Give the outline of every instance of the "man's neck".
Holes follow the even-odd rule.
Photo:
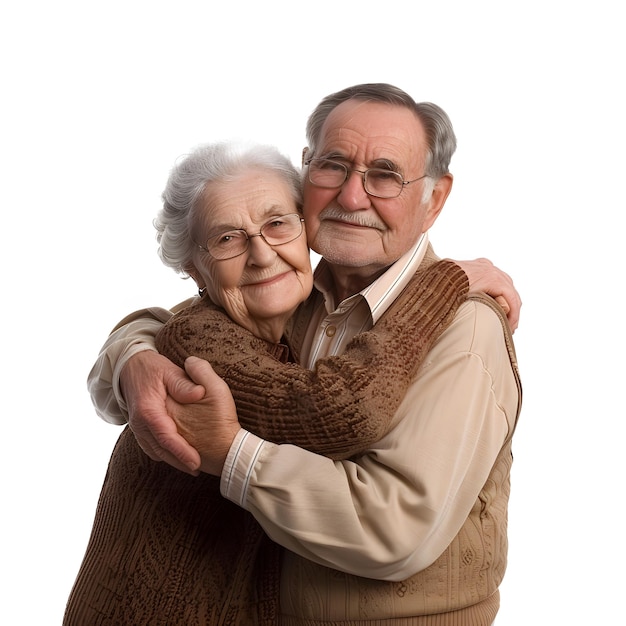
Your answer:
[[[371,267],[364,268],[340,266],[328,263],[328,266],[333,279],[334,290],[337,303],[341,302],[347,298],[358,293],[371,284],[386,271],[387,267],[382,267],[374,272]]]

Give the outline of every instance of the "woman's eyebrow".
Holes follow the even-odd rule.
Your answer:
[[[266,208],[259,214],[261,225],[265,224],[269,220],[275,217],[282,217],[282,216],[298,212],[296,206],[292,207],[288,207],[276,204],[272,204]],[[231,223],[222,222],[211,226],[208,232],[208,236],[210,236],[234,230],[247,230],[241,225],[235,225]]]

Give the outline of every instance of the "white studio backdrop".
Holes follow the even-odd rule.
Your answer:
[[[625,123],[623,25],[616,2],[392,2],[251,3],[166,2],[33,2],[1,8],[0,33],[2,96],[0,107],[2,201],[5,224],[0,251],[4,266],[3,349],[2,561],[4,568],[0,622],[16,626],[58,625],[86,545],[108,458],[121,428],[103,423],[94,413],[84,380],[110,328],[129,311],[150,305],[169,306],[193,294],[193,286],[159,263],[152,224],[170,167],[180,155],[201,142],[238,138],[273,143],[299,164],[306,118],[323,95],[359,82],[391,82],[419,99],[438,102],[451,116],[460,144],[452,163],[455,187],[430,237],[439,255],[461,259],[486,256],[513,276],[524,301],[521,325],[515,336],[524,386],[524,406],[516,440],[510,518],[510,557],[498,626],[618,623],[621,617],[619,565],[625,560],[620,503],[624,473],[621,451],[625,410],[617,392],[624,374],[622,233]]]

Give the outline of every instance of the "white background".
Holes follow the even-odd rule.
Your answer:
[[[152,224],[169,170],[178,156],[200,142],[241,138],[272,142],[299,163],[306,118],[322,96],[357,82],[392,82],[419,99],[439,103],[452,117],[460,144],[452,163],[455,188],[431,236],[438,254],[462,259],[486,256],[512,275],[524,299],[521,327],[515,335],[524,384],[524,407],[516,439],[510,519],[510,562],[503,588],[498,626],[624,623],[623,423],[624,283],[622,224],[625,211],[624,28],[617,1],[351,2],[160,2],[61,0],[15,3],[0,16],[2,236],[0,248],[4,279],[2,317],[2,571],[0,622],[11,626],[59,624],[89,533],[109,454],[120,430],[95,416],[85,387],[86,374],[111,327],[127,312],[148,305],[168,306],[190,295],[194,289],[159,262]]]

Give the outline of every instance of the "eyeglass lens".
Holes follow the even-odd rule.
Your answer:
[[[337,188],[342,186],[347,179],[351,170],[343,163],[325,159],[311,160],[309,167],[309,180],[315,185],[327,188]],[[401,174],[392,171],[376,168],[371,168],[359,173],[364,174],[364,184],[365,190],[368,194],[380,197],[394,197],[399,195],[403,187]]]
[[[290,214],[276,217],[264,224],[261,228],[259,233],[250,235],[245,230],[235,229],[224,232],[210,239],[207,243],[207,249],[212,256],[217,259],[228,259],[239,255],[246,251],[249,245],[249,239],[256,236],[260,236],[270,245],[274,246],[288,243],[296,239],[302,233],[302,220],[300,214]]]

